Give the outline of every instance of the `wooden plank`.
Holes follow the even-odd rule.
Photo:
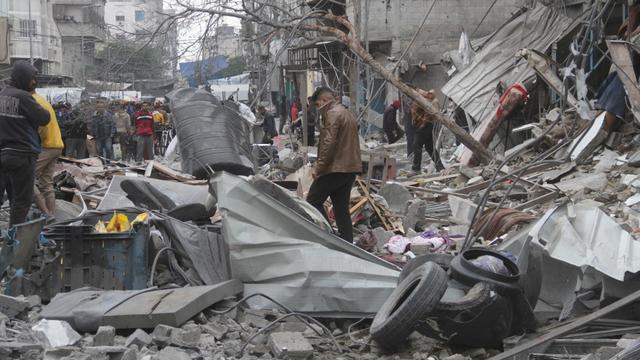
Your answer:
[[[468,198],[469,196],[468,194],[464,193],[449,192],[438,190],[432,189],[413,186],[410,186],[399,184],[410,190],[421,192],[431,193],[435,194],[449,196],[447,195],[452,195],[464,198]],[[382,183],[382,181],[374,179],[371,180],[372,183]]]
[[[353,216],[355,212],[359,210],[361,208],[367,203],[368,199],[365,197],[364,197],[356,203],[350,210],[350,215]]]
[[[615,65],[619,73],[618,75],[623,84],[633,109],[636,110],[640,110],[640,88],[638,87],[637,76],[634,70],[631,56],[626,42],[620,41],[608,40],[606,42],[610,52],[613,64]]]
[[[514,209],[523,211],[540,204],[553,200],[559,196],[559,194],[558,193],[554,191],[531,200],[523,204],[517,205],[519,206],[514,207]]]
[[[635,292],[615,302],[588,315],[579,318],[565,325],[559,327],[532,340],[490,358],[490,360],[505,360],[510,359],[533,348],[544,344],[585,325],[592,321],[618,310],[628,305],[640,300],[640,290]]]
[[[363,192],[365,197],[368,201],[372,207],[377,216],[379,217],[385,228],[385,230],[389,231],[393,230],[393,226],[391,225],[378,207],[374,200],[372,199],[366,186],[358,177],[357,182]]]

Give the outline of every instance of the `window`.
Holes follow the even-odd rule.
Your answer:
[[[144,21],[145,17],[145,12],[142,10],[136,10],[135,13],[135,22]]]
[[[116,21],[119,22],[124,22],[125,20],[125,16],[123,15],[116,15],[115,18]]]
[[[36,34],[36,30],[37,24],[36,20],[28,20],[20,19],[20,24],[18,32],[18,36],[24,37],[35,36]]]

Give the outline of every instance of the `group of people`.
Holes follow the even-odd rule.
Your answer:
[[[170,126],[170,117],[163,104],[157,102],[152,109],[150,102],[142,102],[138,103],[115,101],[109,103],[106,99],[98,99],[94,101],[80,103],[77,107],[72,108],[69,104],[59,104],[55,105],[57,121],[61,130],[64,146],[64,154],[69,157],[81,159],[90,156],[99,156],[106,159],[120,159],[128,161],[134,161],[151,160],[159,151],[154,145],[160,137],[161,131]],[[120,153],[117,157],[114,152],[114,144],[119,144]]]
[[[432,114],[424,110],[420,105],[404,96],[402,104],[399,99],[394,101],[385,109],[383,116],[383,128],[389,144],[393,144],[406,135],[407,143],[407,156],[413,154],[413,159],[412,170],[418,172],[422,171],[422,158],[423,148],[430,155],[435,164],[436,170],[443,170],[444,166],[441,161],[438,150],[434,145],[433,128],[434,130],[434,119]],[[435,111],[440,111],[440,105],[435,95],[435,90],[426,91],[417,88],[418,93],[425,98],[425,100],[431,104]],[[404,130],[401,129],[396,119],[397,114],[402,105],[402,115]]]
[[[289,132],[294,133],[302,130],[304,111],[301,105],[299,97],[293,100],[288,111],[286,109],[286,96],[282,100],[283,104],[280,113],[280,119],[279,126],[276,126],[275,115],[271,112],[267,111],[266,107],[261,105],[257,108],[258,115],[262,117],[262,127],[264,132],[263,143],[271,143],[273,138],[284,133],[285,125],[289,122]],[[309,96],[306,103],[307,127],[307,146],[314,146],[316,138],[315,133],[318,116],[318,112],[314,103]]]
[[[33,201],[47,217],[55,217],[55,198],[53,178],[55,165],[59,157],[63,155],[73,158],[84,158],[88,155],[97,155],[109,160],[114,158],[113,143],[120,144],[124,159],[149,160],[154,158],[154,138],[158,138],[158,129],[169,125],[169,115],[159,103],[153,110],[149,101],[137,104],[116,102],[109,102],[105,99],[82,103],[75,107],[64,103],[59,103],[53,106],[37,92],[36,68],[27,61],[19,61],[14,64],[10,80],[0,91],[0,169],[0,204],[6,192],[11,205],[9,224],[11,226],[24,222]]]

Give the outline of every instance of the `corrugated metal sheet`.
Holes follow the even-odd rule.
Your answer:
[[[526,48],[544,51],[555,41],[561,38],[568,30],[573,28],[577,23],[545,6],[539,5],[507,23],[491,36],[485,46],[478,51],[471,65],[452,77],[442,89],[442,92],[471,115],[477,121],[481,122],[495,111],[499,98],[495,91],[497,84],[501,80],[508,84],[516,83],[533,76],[534,72],[528,68],[525,59],[517,60],[514,56],[517,50]]]

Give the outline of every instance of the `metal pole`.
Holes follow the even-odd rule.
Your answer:
[[[32,66],[34,63],[33,54],[32,33],[34,29],[32,29],[32,15],[31,4],[31,0],[28,0],[28,25],[27,30],[28,28],[29,46],[29,50],[30,62]]]

